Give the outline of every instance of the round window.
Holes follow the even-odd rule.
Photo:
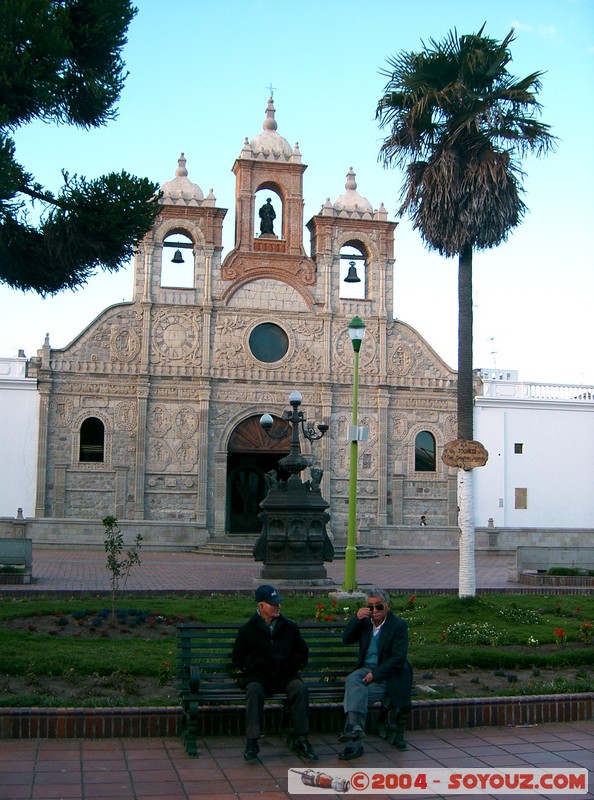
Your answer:
[[[262,323],[254,328],[249,337],[249,343],[250,351],[257,360],[267,363],[271,363],[281,360],[286,354],[289,347],[289,340],[287,335],[283,329],[277,325],[272,323]]]

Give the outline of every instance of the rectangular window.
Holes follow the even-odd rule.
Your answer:
[[[519,443],[517,442],[515,443],[514,444],[514,453],[517,454],[523,454],[523,443]]]
[[[515,509],[527,509],[527,488],[515,488]]]

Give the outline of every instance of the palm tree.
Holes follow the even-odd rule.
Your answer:
[[[454,29],[441,43],[433,40],[419,53],[404,52],[388,59],[389,68],[381,71],[389,79],[376,109],[380,127],[389,130],[378,155],[384,166],[403,166],[406,171],[402,189],[400,215],[408,211],[427,246],[445,256],[458,258],[458,299],[459,303],[457,417],[458,439],[473,440],[472,287],[472,252],[498,246],[521,221],[526,209],[522,196],[520,157],[530,153],[542,155],[554,148],[555,140],[547,126],[536,119],[541,109],[536,97],[541,87],[539,71],[518,80],[506,70],[511,58],[509,47],[515,36],[512,29],[502,42],[483,36],[484,24],[477,34],[459,36]],[[459,526],[461,530],[459,596],[475,596],[476,589],[474,562],[474,527],[472,509],[472,470],[458,469]]]

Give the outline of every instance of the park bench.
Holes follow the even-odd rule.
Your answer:
[[[177,649],[177,670],[182,708],[181,733],[188,755],[197,756],[197,737],[210,733],[223,733],[229,731],[221,726],[224,713],[234,710],[236,718],[244,722],[245,692],[236,683],[237,674],[231,663],[231,652],[239,625],[222,624],[183,623],[178,626]],[[337,714],[342,708],[345,678],[355,667],[358,649],[356,644],[344,645],[341,638],[345,623],[300,623],[300,629],[309,649],[309,664],[300,674],[309,687],[310,721],[316,716],[332,723],[332,730],[337,730]],[[275,695],[267,700],[266,710],[280,712],[280,734],[284,741],[290,742],[291,736],[290,719],[284,695]],[[394,744],[389,715],[393,710],[387,709],[379,717],[378,732]],[[205,717],[210,712],[214,712],[207,723]],[[340,715],[338,724],[343,723]]]
[[[21,538],[0,538],[0,566],[23,567],[24,571],[19,577],[21,583],[28,584],[31,582],[32,570],[32,540]],[[5,573],[3,578],[3,573],[0,573],[0,582],[9,582],[8,577],[14,575],[14,573]]]

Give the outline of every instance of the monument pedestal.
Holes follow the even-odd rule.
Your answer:
[[[264,563],[260,575],[263,582],[287,585],[333,585],[333,581],[328,578],[324,562],[333,560],[334,548],[326,530],[326,524],[330,517],[327,512],[329,505],[322,497],[319,486],[309,481],[304,483],[296,476],[292,476],[287,483],[281,482],[271,487],[268,494],[261,504],[262,533],[254,546],[254,558]]]

